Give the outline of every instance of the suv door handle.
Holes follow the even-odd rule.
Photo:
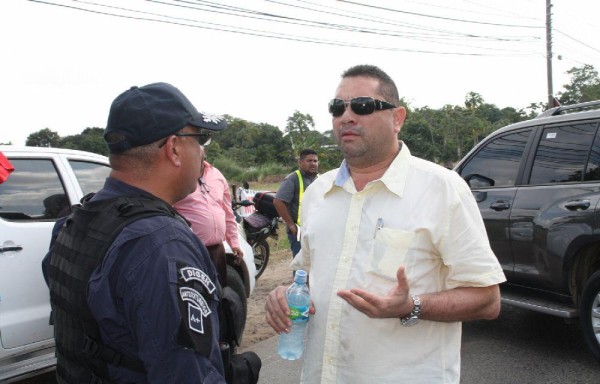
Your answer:
[[[498,201],[491,203],[490,206],[491,209],[497,211],[501,211],[506,210],[510,208],[510,203],[507,201]]]
[[[16,245],[14,246],[9,246],[1,247],[0,245],[0,252],[16,251],[20,251],[24,248],[22,246]]]
[[[576,200],[565,203],[565,208],[572,211],[582,210],[586,210],[588,209],[590,205],[590,201],[586,199],[584,200]]]

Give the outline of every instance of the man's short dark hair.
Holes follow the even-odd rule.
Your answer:
[[[306,156],[310,155],[314,155],[318,156],[317,152],[315,150],[309,149],[303,149],[300,153],[300,160],[303,160]]]
[[[377,66],[371,65],[357,65],[348,69],[342,73],[342,78],[353,77],[358,77],[360,76],[373,78],[380,81],[379,92],[384,96],[385,100],[398,106],[400,105],[399,93],[395,83],[390,76]]]

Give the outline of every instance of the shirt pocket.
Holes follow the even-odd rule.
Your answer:
[[[404,265],[406,266],[407,256],[409,250],[413,244],[416,236],[415,232],[410,232],[398,229],[386,228],[381,228],[376,231],[368,267],[367,272],[391,281],[397,281],[396,274],[399,266]]]

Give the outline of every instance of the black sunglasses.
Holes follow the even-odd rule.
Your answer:
[[[357,97],[347,101],[338,98],[332,99],[329,103],[329,113],[331,113],[333,117],[338,117],[344,114],[348,104],[350,106],[351,110],[358,115],[368,115],[377,110],[384,110],[398,107],[385,101],[375,99],[371,97]]]
[[[172,135],[180,137],[194,137],[201,146],[207,146],[211,143],[212,139],[212,134],[208,133],[175,133]],[[169,138],[166,138],[159,146],[159,148],[161,148],[165,145]]]

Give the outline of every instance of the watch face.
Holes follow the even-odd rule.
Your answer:
[[[419,319],[415,316],[411,317],[403,318],[401,320],[402,325],[405,326],[412,326],[418,323]]]

